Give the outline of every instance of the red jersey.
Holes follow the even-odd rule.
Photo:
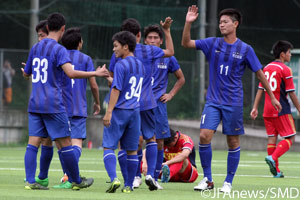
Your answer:
[[[283,63],[278,61],[273,61],[264,68],[263,71],[270,85],[270,87],[273,93],[277,100],[281,103],[282,107],[282,111],[280,113],[275,109],[271,103],[270,96],[265,92],[265,100],[263,117],[277,117],[286,114],[290,114],[291,110],[287,97],[288,92],[296,91],[295,90],[295,89],[293,81],[292,70],[287,66]],[[264,89],[261,83],[259,83],[259,89]]]
[[[170,147],[164,146],[164,157],[165,161],[171,160],[173,158],[180,153],[185,149],[189,149],[191,153],[190,152],[189,158],[188,158],[192,165],[196,167],[195,162],[195,153],[194,144],[191,138],[187,135],[183,134],[178,131],[175,133],[178,134],[179,137],[177,142],[174,147]]]

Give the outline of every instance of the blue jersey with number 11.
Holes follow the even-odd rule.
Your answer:
[[[120,94],[117,103],[115,107],[122,109],[134,109],[140,107],[140,103],[141,95],[144,81],[145,69],[141,61],[136,58],[132,56],[129,56],[117,62],[114,67],[114,77],[111,88],[115,88],[120,91]]]
[[[238,39],[233,44],[229,44],[224,41],[224,38],[217,38],[213,37],[195,41],[196,47],[198,50],[202,50],[209,62],[209,83],[206,100],[211,102],[223,105],[242,106],[243,104],[243,98],[242,77],[244,72],[247,65],[253,72],[256,72],[263,67],[262,66],[257,57],[252,47]]]
[[[61,65],[71,62],[66,49],[56,41],[52,39],[47,38],[42,40],[33,46],[31,50],[24,70],[26,74],[32,74],[32,91],[29,102],[28,112],[41,113],[57,113],[66,112],[65,107],[63,103],[62,92],[62,88],[63,76],[64,72],[61,67]]]

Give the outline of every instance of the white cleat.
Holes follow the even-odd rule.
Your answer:
[[[163,190],[163,188],[158,182],[157,180],[156,183],[158,190]]]
[[[229,183],[225,181],[222,188],[220,190],[221,192],[226,193],[230,193],[232,189],[232,187],[231,183]]]
[[[212,180],[211,182],[206,178],[208,177],[204,177],[199,183],[198,185],[194,187],[194,190],[197,191],[210,190],[214,188],[214,184]]]
[[[142,178],[138,176],[135,176],[133,183],[133,188],[139,188],[139,187],[142,183]]]

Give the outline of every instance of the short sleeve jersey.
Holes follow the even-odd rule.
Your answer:
[[[86,95],[87,79],[85,78],[83,79],[72,79],[71,82],[71,88],[70,88],[72,92],[73,109],[73,116],[86,117],[87,117],[87,102]],[[87,55],[77,50],[68,50],[69,56],[71,60],[73,68],[76,70],[88,72],[91,71],[95,71],[93,62],[91,58]]]
[[[47,38],[42,40],[36,44],[32,47],[24,70],[26,74],[32,75],[32,90],[31,95],[29,101],[28,112],[41,113],[58,113],[65,112],[65,107],[63,103],[62,94],[62,84],[64,72],[61,67],[61,65],[71,62],[66,49],[56,41],[52,39]]]
[[[242,106],[243,104],[243,98],[242,77],[244,72],[247,65],[253,72],[256,72],[263,67],[262,66],[257,57],[252,47],[238,39],[235,43],[231,44],[226,43],[223,38],[212,37],[201,40],[196,40],[195,42],[197,50],[202,50],[206,57],[209,63],[209,84],[207,93],[206,100],[211,102],[223,105]]]
[[[280,103],[282,106],[282,110],[279,114],[278,112],[273,106],[271,102],[270,96],[268,95],[266,91],[265,92],[265,98],[264,111],[263,116],[266,117],[277,117],[286,114],[290,114],[291,112],[290,104],[288,103],[287,94],[290,92],[295,91],[295,87],[293,81],[293,79],[292,70],[282,62],[275,61],[270,63],[265,67],[264,67],[263,71],[266,77],[269,82],[271,89],[275,97]],[[259,83],[259,89],[264,89],[261,83]]]
[[[138,58],[143,64],[145,69],[145,73],[144,80],[141,97],[140,100],[140,110],[142,111],[151,109],[156,107],[157,106],[152,89],[152,85],[151,83],[153,68],[153,63],[155,59],[160,58],[164,56],[164,51],[160,48],[155,46],[149,45],[136,44],[136,47],[134,52],[134,56]],[[110,66],[110,71],[113,72],[115,71],[115,64],[118,59],[115,58],[115,54],[113,54],[111,59]]]
[[[135,57],[129,56],[120,60],[115,64],[114,71],[114,76],[111,88],[115,88],[120,91],[119,97],[115,107],[122,109],[134,109],[140,107],[140,103],[142,90],[144,82],[145,69],[141,61]]]
[[[164,94],[165,94],[167,89],[168,83],[168,75],[169,73],[173,73],[179,69],[180,67],[175,57],[173,55],[172,57],[168,57],[164,58],[162,57],[155,60],[153,69],[152,80],[153,84],[152,87],[154,95],[156,101]]]
[[[187,135],[183,134],[178,131],[175,133],[177,134],[179,138],[175,146],[171,147],[164,146],[164,157],[165,161],[171,160],[173,158],[179,154],[185,149],[186,149],[190,150],[191,154],[190,152],[189,158],[188,158],[192,165],[196,167],[195,160],[195,154],[194,143],[191,138]]]

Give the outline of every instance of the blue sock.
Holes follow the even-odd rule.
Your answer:
[[[43,146],[43,144],[41,148],[40,163],[40,172],[38,177],[42,180],[48,177],[48,173],[50,165],[53,155],[53,147],[47,146]]]
[[[230,149],[228,150],[227,167],[227,175],[225,181],[231,183],[232,183],[233,179],[239,163],[240,157],[240,147],[235,148],[237,149]]]
[[[28,144],[26,150],[24,158],[25,169],[26,177],[27,182],[31,184],[34,183],[35,183],[35,175],[37,164],[37,158],[38,148],[30,144]]]
[[[126,184],[125,182],[125,186],[129,186],[131,188],[133,187],[133,183],[136,172],[138,165],[139,159],[138,161],[138,156],[136,155],[127,155],[127,170],[128,178]]]
[[[72,178],[71,179],[72,181],[77,183],[81,183],[81,180],[79,174],[79,168],[74,151],[72,147],[73,146],[69,146],[61,148],[61,158],[65,166],[67,173],[68,176]]]
[[[140,170],[141,166],[141,163],[143,155],[143,150],[141,149],[139,150],[138,150],[137,154],[139,162],[138,163],[137,171],[135,176],[137,176],[141,177],[141,168]]]
[[[111,182],[117,177],[116,172],[116,157],[114,151],[115,150],[107,149],[109,150],[104,150],[103,159],[105,167],[109,177],[110,177],[111,181]]]
[[[120,150],[118,153],[118,158],[119,164],[122,174],[124,181],[125,184],[126,182],[128,177],[127,170],[127,152],[124,150]]]
[[[157,160],[155,172],[154,177],[157,182],[162,166],[162,165],[164,158],[164,150],[158,150],[157,155]]]
[[[157,143],[155,142],[148,142],[146,145],[146,158],[148,167],[147,174],[148,175],[152,175],[150,176],[154,177],[154,172],[156,167],[157,159]]]
[[[203,169],[204,177],[207,177],[209,181],[212,181],[211,165],[212,157],[212,153],[211,144],[200,144],[199,142],[199,154],[201,162],[202,167]]]
[[[79,159],[81,155],[82,150],[79,146],[73,145],[75,146],[71,146],[73,147],[77,162],[79,163]]]
[[[69,172],[67,170],[63,160],[62,161],[61,150],[56,151],[58,152],[60,162],[62,167],[63,173],[63,174],[67,174],[68,178],[68,180],[71,184],[73,182],[72,177],[71,177]]]

